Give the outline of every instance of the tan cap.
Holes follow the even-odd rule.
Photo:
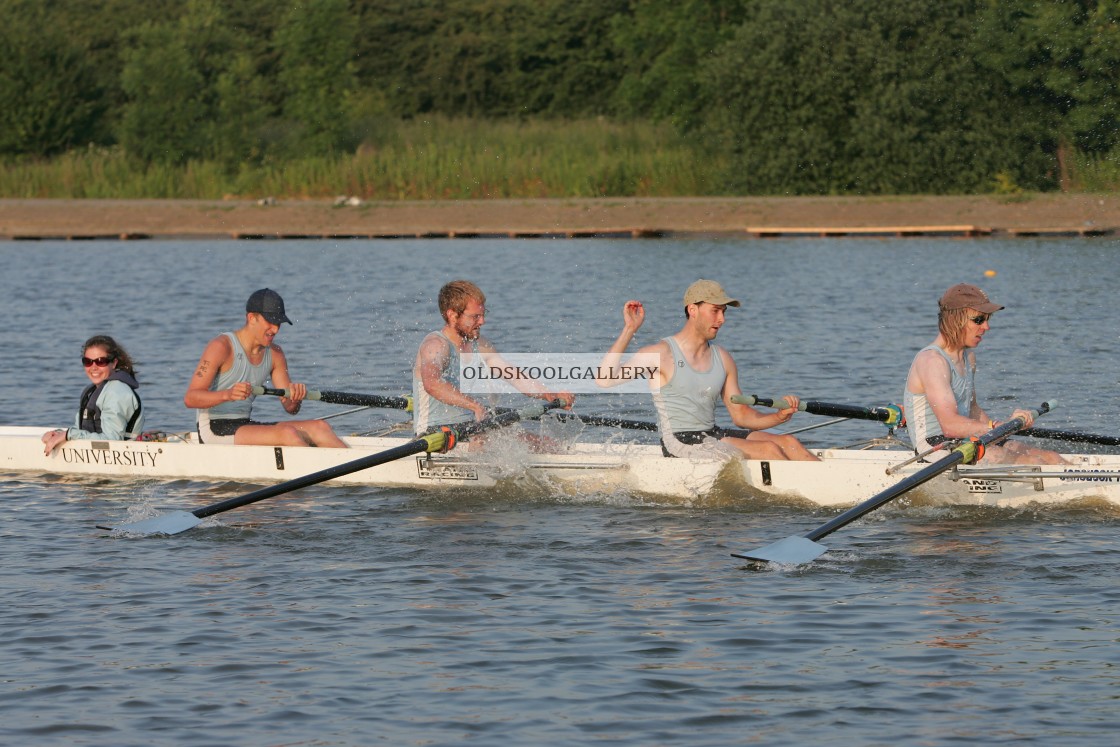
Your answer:
[[[729,297],[721,286],[714,281],[701,279],[695,282],[687,289],[684,295],[684,305],[687,306],[691,304],[704,302],[715,305],[724,305],[736,307],[741,307],[740,301]]]
[[[948,310],[953,309],[971,308],[982,313],[990,314],[1006,307],[991,302],[986,293],[976,286],[970,284],[962,283],[949,288],[943,295],[939,301],[940,308]]]

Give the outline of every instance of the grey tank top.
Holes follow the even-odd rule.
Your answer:
[[[925,394],[915,394],[909,391],[908,386],[904,386],[904,394],[903,398],[909,437],[914,448],[923,451],[928,448],[927,438],[944,434]],[[919,351],[935,350],[943,357],[950,370],[950,382],[958,414],[967,417],[970,412],[975,390],[975,359],[969,366],[966,352],[966,372],[963,376],[958,370],[949,355],[937,345],[930,345]]]
[[[727,375],[718,346],[709,343],[712,364],[707,371],[696,371],[687,361],[673,337],[663,338],[669,345],[674,363],[674,372],[669,382],[652,395],[658,415],[659,427],[662,433],[709,430],[715,426],[715,405],[720,400]]]
[[[224,335],[230,340],[234,355],[234,362],[228,371],[220,372],[211,384],[210,391],[217,391],[226,389],[239,382],[247,382],[256,386],[263,386],[271,374],[273,364],[272,347],[265,348],[261,362],[256,365],[252,364],[235,333],[228,332]],[[255,395],[250,395],[247,399],[222,403],[208,409],[210,420],[223,419],[250,419]]]
[[[470,410],[445,403],[428,394],[423,384],[418,363],[414,364],[413,383],[414,432],[419,435],[435,427],[474,421],[474,413]],[[450,352],[446,368],[442,372],[443,380],[453,385],[456,389],[460,389],[460,379],[461,357],[457,346],[439,330],[425,337],[424,342],[433,336],[439,337],[448,347]],[[474,353],[478,352],[477,341],[473,341],[471,346]]]

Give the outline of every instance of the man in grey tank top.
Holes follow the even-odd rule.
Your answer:
[[[684,293],[685,325],[677,334],[640,349],[639,353],[659,355],[659,373],[651,383],[664,452],[667,456],[688,457],[722,457],[733,456],[764,460],[818,460],[793,436],[762,431],[789,421],[798,408],[799,397],[786,395],[791,407],[767,415],[751,407],[731,402],[731,397],[741,394],[736,365],[727,351],[713,342],[724,322],[727,307],[740,307],[740,302],[728,296],[719,284],[710,280],[697,280]],[[612,377],[598,380],[602,386],[618,383],[614,375],[630,342],[644,321],[645,310],[640,301],[630,300],[623,307],[624,328],[600,365]],[[723,400],[735,426],[751,430],[746,436],[726,432],[715,424],[715,404]]]
[[[419,435],[435,427],[484,419],[488,411],[486,404],[461,391],[459,379],[460,355],[483,354],[497,368],[503,368],[501,359],[493,344],[480,334],[486,317],[485,296],[475,283],[463,279],[446,283],[439,292],[438,305],[444,324],[442,329],[428,334],[420,344],[414,363],[413,374],[414,429]],[[509,378],[510,383],[519,391],[528,396],[548,401],[560,399],[569,409],[574,401],[574,394],[548,391],[537,381],[525,378]]]
[[[939,300],[938,335],[934,341],[916,354],[909,371],[904,391],[904,403],[911,442],[920,453],[941,440],[967,438],[984,434],[999,424],[979,406],[972,381],[976,367],[975,349],[989,330],[991,315],[1005,307],[991,301],[983,290],[974,285],[961,283],[948,289]],[[1009,463],[1057,464],[1066,462],[1058,453],[1028,446],[1020,441],[1006,440],[1001,445],[987,445],[981,464]],[[1028,410],[1018,409],[1008,419],[1022,417],[1029,428],[1034,415]]]
[[[290,395],[279,400],[285,411],[293,415],[299,411],[307,392],[306,384],[290,381],[285,353],[274,341],[282,323],[293,323],[286,315],[283,300],[276,291],[266,288],[254,292],[248,299],[244,326],[236,331],[219,335],[208,343],[199,361],[184,398],[185,405],[198,411],[199,436],[203,443],[246,444],[283,446],[313,446],[347,448],[324,420],[296,420],[279,423],[260,423],[252,420],[253,386],[262,386],[270,380],[275,388],[291,390]]]

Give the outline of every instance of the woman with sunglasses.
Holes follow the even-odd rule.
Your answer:
[[[975,390],[976,348],[990,328],[989,321],[993,314],[1005,307],[994,303],[975,285],[961,283],[948,289],[939,300],[939,335],[915,356],[904,388],[904,402],[909,436],[916,451],[922,453],[944,441],[982,435],[998,425],[978,404]],[[1030,447],[1018,441],[1006,440],[999,444],[987,445],[983,463],[1004,463],[1057,464],[1065,461],[1057,452]],[[1009,416],[1023,418],[1027,428],[1033,423],[1033,413],[1027,410],[1016,410]]]
[[[47,456],[66,440],[79,439],[126,440],[135,438],[142,428],[143,422],[142,404],[136,390],[139,386],[131,357],[112,337],[99,335],[90,338],[84,345],[81,359],[85,372],[91,383],[82,392],[74,427],[49,431],[42,438]]]

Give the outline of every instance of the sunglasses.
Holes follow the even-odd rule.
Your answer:
[[[978,325],[982,325],[990,319],[991,315],[989,314],[980,314],[976,316],[969,317],[969,320]]]
[[[104,356],[92,359],[84,356],[81,359],[83,366],[87,368],[91,366],[106,367],[115,359]]]

